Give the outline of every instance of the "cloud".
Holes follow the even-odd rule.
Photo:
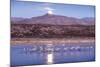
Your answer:
[[[48,11],[51,11],[56,10],[50,7],[44,7],[44,9]]]

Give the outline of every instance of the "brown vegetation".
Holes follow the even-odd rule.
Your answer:
[[[57,25],[43,24],[12,24],[11,27],[11,37],[14,38],[61,38],[76,37],[94,37],[95,35],[95,26],[93,25]]]

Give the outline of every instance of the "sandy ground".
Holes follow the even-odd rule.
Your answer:
[[[23,43],[28,44],[50,44],[54,43],[52,44],[60,43],[58,44],[63,43],[82,43],[91,42],[95,42],[95,38],[91,37],[93,38],[59,38],[61,39],[57,38],[59,39],[55,38],[51,38],[47,39],[43,38],[15,38],[11,39],[11,45],[18,44],[25,44]]]

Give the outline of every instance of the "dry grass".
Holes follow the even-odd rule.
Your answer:
[[[23,43],[28,44],[41,44],[39,43],[46,44],[50,44],[54,43],[52,44],[59,43],[80,43],[91,42],[95,42],[95,38],[93,37],[89,37],[91,38],[47,38],[49,39],[43,38],[12,38],[11,41],[11,45],[14,44],[25,44]]]

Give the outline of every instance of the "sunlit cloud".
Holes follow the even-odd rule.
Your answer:
[[[44,7],[44,9],[50,11],[48,10],[53,11],[54,9],[50,7]]]
[[[56,10],[50,7],[44,7],[44,8],[47,12],[49,14],[53,14],[53,11]]]

